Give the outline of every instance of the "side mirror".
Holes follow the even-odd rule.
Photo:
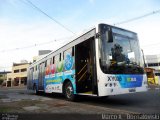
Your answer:
[[[110,42],[108,43],[113,42],[113,37],[112,30],[110,28],[107,32],[106,30],[106,36],[107,42]]]

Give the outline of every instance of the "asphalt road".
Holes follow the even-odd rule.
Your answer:
[[[91,99],[93,98],[87,98],[80,102],[82,103],[89,104],[97,106],[103,106],[103,107],[117,110],[124,111],[124,112],[127,111],[135,113],[149,114],[153,114],[158,113],[160,114],[160,90],[158,89],[154,90],[150,90],[147,92],[135,93],[131,94],[119,95],[115,96],[111,96],[104,100],[97,100],[97,98]]]
[[[43,101],[43,103],[37,105],[41,106],[40,105],[44,108],[46,107],[45,111],[47,111],[53,103],[58,103],[53,105],[56,106],[61,106],[58,108],[55,109],[57,110],[51,109],[53,110],[49,109],[55,113],[58,113],[63,112],[63,113],[67,112],[78,113],[95,113],[99,111],[101,114],[104,110],[105,113],[125,113],[123,114],[130,113],[135,113],[154,114],[159,113],[160,115],[160,89],[152,89],[147,92],[136,93],[121,95],[111,96],[105,99],[100,99],[96,97],[89,97],[83,96],[79,97],[79,98],[78,102],[70,102],[65,100],[64,96],[58,94],[52,95],[42,95],[36,96],[38,95],[33,95],[33,93],[29,91],[26,91],[26,89],[0,89],[0,104],[4,106],[3,102],[8,104],[12,102],[18,102],[22,100],[30,100]],[[36,112],[42,112],[40,111],[33,111]]]

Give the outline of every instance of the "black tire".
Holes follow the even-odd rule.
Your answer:
[[[72,84],[71,82],[67,82],[64,86],[64,94],[67,100],[71,101],[75,101],[76,96],[75,96]]]
[[[100,99],[98,100],[104,101],[108,99],[110,97],[108,96],[102,96],[98,98]]]

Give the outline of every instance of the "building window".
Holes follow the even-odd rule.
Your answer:
[[[14,73],[18,73],[20,71],[18,70],[14,70]]]
[[[20,70],[22,71],[20,72],[26,72],[28,70],[25,68]]]

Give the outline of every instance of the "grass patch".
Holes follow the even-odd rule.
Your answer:
[[[38,100],[22,100],[18,102],[18,105],[21,106],[35,106],[33,105],[38,104],[42,102]]]
[[[0,99],[5,99],[8,98],[4,95],[0,95]]]
[[[7,107],[0,107],[0,113],[4,113],[12,111],[11,110],[11,108]]]

